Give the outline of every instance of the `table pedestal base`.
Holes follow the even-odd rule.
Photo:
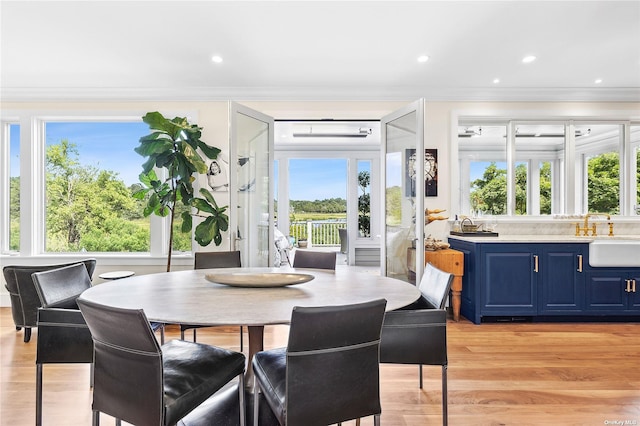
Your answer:
[[[240,424],[239,415],[238,382],[234,381],[229,384],[212,396],[177,424],[186,426],[237,426]],[[262,426],[279,426],[278,422],[264,399],[260,400],[260,419],[259,424]],[[246,411],[246,425],[249,426],[253,425],[253,394],[247,389],[245,393]]]

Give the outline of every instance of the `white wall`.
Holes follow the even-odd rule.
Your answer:
[[[439,181],[438,196],[425,198],[425,207],[445,209],[450,217],[457,213],[452,210],[452,196],[458,185],[457,169],[451,166],[451,161],[457,161],[457,117],[465,116],[528,118],[573,117],[577,119],[588,119],[600,117],[623,120],[640,120],[640,103],[551,103],[529,102],[525,103],[503,102],[427,102],[425,110],[425,148],[438,148]],[[24,111],[70,111],[123,112],[138,111],[141,115],[149,111],[194,111],[197,115],[197,124],[203,127],[202,139],[211,145],[229,150],[229,138],[228,119],[229,103],[224,101],[198,102],[73,102],[65,103],[33,102],[23,103],[15,102],[2,104],[2,114]],[[316,119],[323,118],[346,119],[377,119],[408,104],[408,100],[395,102],[355,101],[327,102],[309,101],[264,101],[242,102],[242,104],[278,119]],[[166,259],[162,258],[119,257],[96,255],[99,260],[96,274],[112,270],[128,269],[140,274],[156,272],[161,272],[165,269]],[[1,265],[16,264],[39,264],[63,262],[70,257],[46,255],[26,259],[12,256],[0,256]],[[448,232],[448,224],[444,220],[427,225],[426,233],[440,239],[445,239]],[[192,256],[173,257],[174,270],[192,268]],[[2,277],[3,288],[0,293],[0,306],[8,306],[9,302]],[[226,241],[220,249],[228,249],[228,238]],[[228,198],[220,203],[228,203]]]

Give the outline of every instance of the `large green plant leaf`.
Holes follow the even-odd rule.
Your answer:
[[[217,237],[220,239],[214,241],[218,246],[222,241],[219,228],[218,227],[216,219],[214,216],[209,216],[202,222],[196,226],[194,236],[197,243],[202,246],[205,246],[209,244]]]
[[[143,170],[139,180],[146,188],[136,191],[134,197],[141,200],[148,196],[147,204],[144,209],[145,217],[153,213],[160,216],[174,216],[176,212],[176,204],[181,203],[187,206],[192,206],[198,211],[195,213],[185,212],[181,214],[182,219],[181,232],[189,232],[193,226],[192,214],[205,218],[196,227],[194,234],[197,242],[201,245],[208,245],[212,241],[219,245],[222,241],[221,231],[228,230],[228,216],[224,213],[227,207],[219,207],[209,192],[201,190],[202,198],[195,198],[193,185],[198,174],[207,173],[206,161],[202,158],[216,159],[221,150],[208,145],[201,140],[202,128],[191,124],[183,117],[168,119],[158,112],[148,112],[142,120],[150,126],[151,134],[139,138],[140,145],[135,148],[135,152],[146,158],[142,166]],[[153,167],[166,170],[163,180],[158,179]],[[171,232],[169,242],[169,251],[172,251],[173,235]],[[167,270],[170,270],[171,253],[169,254]]]

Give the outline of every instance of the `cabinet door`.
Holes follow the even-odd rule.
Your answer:
[[[549,244],[542,247],[541,259],[539,267],[539,274],[541,278],[539,312],[541,314],[551,314],[574,313],[583,309],[584,305],[584,296],[583,249],[580,245]]]
[[[635,311],[635,313],[640,313],[640,271],[631,271],[627,274],[625,279],[632,279],[631,287],[631,291],[627,293],[629,301],[628,305],[628,309]],[[634,287],[633,282],[636,282]],[[626,288],[626,282],[625,284],[625,290]]]
[[[605,271],[599,270],[597,271],[591,271],[587,274],[586,293],[586,304],[585,309],[589,311],[622,311],[627,309],[629,294],[625,291],[626,285],[625,280],[629,278],[627,274],[623,271]]]
[[[484,281],[483,296],[483,308],[482,313],[486,315],[533,315],[537,313],[536,300],[536,278],[534,270],[535,262],[535,252],[531,250],[531,245],[509,244],[492,245],[488,244],[483,246],[484,251],[483,260],[483,277]]]

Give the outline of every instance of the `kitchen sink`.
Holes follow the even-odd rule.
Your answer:
[[[589,243],[589,264],[593,267],[640,267],[640,239],[597,239]]]

